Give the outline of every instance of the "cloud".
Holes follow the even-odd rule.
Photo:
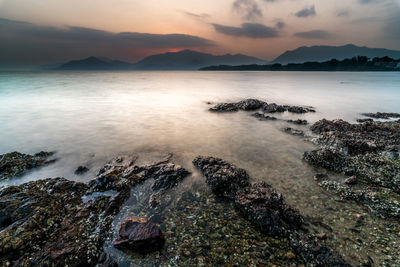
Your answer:
[[[304,18],[312,16],[315,16],[316,15],[315,6],[313,5],[314,6],[304,8],[299,11],[295,13],[296,16],[300,18]]]
[[[212,24],[217,32],[227,35],[239,37],[258,38],[269,38],[278,37],[279,33],[277,29],[275,28],[266,26],[262,24],[254,23],[243,23],[240,27],[236,27],[217,24]]]
[[[62,28],[36,25],[31,23],[9,20],[0,18],[0,35],[3,39],[0,43],[0,61],[2,65],[9,63],[20,63],[49,62],[63,58],[80,57],[93,55],[116,56],[120,57],[127,56],[127,51],[134,49],[157,49],[180,48],[206,47],[216,45],[213,41],[193,35],[181,34],[158,34],[131,32],[124,32],[116,33],[100,30],[88,28],[70,26]]]
[[[330,37],[332,35],[328,32],[323,30],[313,30],[309,31],[303,32],[298,32],[294,34],[294,36],[302,38],[315,39],[326,39]]]
[[[287,24],[282,21],[277,21],[275,25],[275,28],[280,29],[284,28],[286,25]]]
[[[203,13],[199,14],[190,12],[183,10],[177,10],[180,12],[188,16],[198,19],[202,20],[212,17],[209,14],[205,13]]]
[[[376,0],[359,0],[357,1],[361,4],[368,4],[376,2]]]
[[[234,10],[239,13],[242,14],[244,19],[249,20],[254,20],[263,17],[263,14],[260,8],[255,0],[235,0],[232,5],[233,9]]]

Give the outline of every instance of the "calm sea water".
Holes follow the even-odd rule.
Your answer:
[[[270,183],[285,195],[287,200],[306,214],[319,214],[326,217],[327,223],[334,226],[337,239],[341,241],[339,249],[342,253],[359,254],[349,248],[345,240],[349,234],[348,228],[342,219],[353,220],[352,213],[361,210],[357,205],[344,205],[335,201],[318,187],[312,178],[314,170],[301,160],[304,151],[312,149],[312,145],[296,137],[284,134],[281,129],[288,125],[281,122],[259,121],[245,112],[222,114],[208,112],[209,103],[237,101],[247,98],[257,98],[271,103],[314,106],[318,112],[304,115],[280,115],[282,117],[295,119],[299,118],[314,122],[322,118],[332,119],[339,118],[354,122],[362,112],[400,112],[400,73],[270,72],[172,72],[4,72],[0,74],[0,154],[13,151],[36,153],[42,150],[56,152],[57,162],[0,185],[15,184],[47,177],[63,177],[75,180],[86,181],[92,179],[101,167],[114,156],[130,154],[151,158],[153,154],[173,153],[175,161],[195,173],[185,183],[203,179],[194,169],[191,162],[197,155],[211,155],[220,157],[248,170],[252,176]],[[74,170],[80,165],[87,165],[91,170],[83,176],[74,176]],[[362,248],[365,255],[374,253],[374,248]],[[368,225],[365,235],[368,239]],[[371,230],[374,223],[371,217]]]

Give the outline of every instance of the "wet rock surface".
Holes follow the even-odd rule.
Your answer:
[[[245,170],[238,168],[234,165],[217,158],[211,157],[198,157],[192,162],[199,168],[206,178],[206,182],[212,189],[215,194],[224,196],[228,199],[234,200],[236,208],[251,222],[255,224],[262,232],[270,236],[285,236],[289,238],[290,245],[297,253],[300,262],[313,266],[349,266],[340,255],[326,245],[322,239],[316,238],[303,230],[304,219],[296,210],[285,204],[283,197],[270,186],[264,182],[262,183],[248,184],[249,178]],[[240,173],[239,177],[246,177],[245,180],[248,185],[244,186],[239,183],[242,179],[237,179],[236,173]],[[217,185],[218,190],[215,190],[215,185]]]
[[[109,197],[100,197],[86,202],[82,202],[82,196],[87,192],[88,186],[82,183],[69,181],[63,178],[55,178],[26,183],[19,186],[13,186],[3,189],[0,193],[1,212],[9,215],[9,221],[3,225],[0,234],[0,265],[4,266],[12,263],[19,266],[33,266],[67,265],[74,266],[81,265],[94,266],[102,250],[105,235],[116,211],[108,212]]]
[[[315,112],[315,109],[311,107],[292,106],[288,105],[279,105],[275,103],[271,103],[269,104],[264,101],[256,99],[247,99],[234,103],[220,103],[209,109],[210,111],[219,112],[229,112],[241,110],[250,111],[254,111],[260,109],[264,113],[281,113],[287,111],[287,112],[299,114],[311,112]]]
[[[396,118],[400,118],[400,114],[398,113],[392,113],[378,112],[376,113],[364,113],[361,115],[368,117],[376,119],[385,119]]]
[[[54,162],[56,160],[48,160],[54,153],[50,152],[43,152],[43,151],[33,155],[25,154],[17,152],[13,152],[1,155],[0,156],[0,181],[4,180],[24,174],[28,170],[49,164]]]
[[[157,192],[163,192],[174,186],[189,173],[186,170],[165,160],[148,165],[138,166],[134,165],[135,159],[118,157],[103,167],[98,176],[88,184],[70,181],[63,178],[52,178],[30,182],[17,186],[10,186],[0,190],[0,266],[14,265],[19,266],[94,266],[99,262],[104,266],[116,266],[113,262],[100,259],[103,252],[104,241],[109,237],[111,224],[125,202],[130,196],[131,188],[148,179],[162,180],[162,185]],[[136,235],[132,240],[136,240],[134,246],[139,252],[152,251],[156,244],[149,242],[140,243],[140,235]],[[151,223],[147,222],[145,227],[141,227],[137,234],[149,234],[158,229],[149,227]],[[133,237],[133,232],[131,228],[125,228],[126,231],[121,233],[129,233],[129,237]],[[125,246],[121,239],[117,246]],[[162,238],[161,231],[158,238]]]
[[[305,136],[305,135],[304,131],[297,129],[295,129],[291,127],[286,127],[285,129],[284,127],[284,132],[285,132],[292,135],[299,136]]]
[[[367,207],[377,215],[383,217],[398,217],[400,212],[398,203],[400,190],[400,162],[397,156],[400,143],[400,121],[377,122],[368,120],[359,124],[351,124],[342,120],[329,121],[324,119],[315,123],[310,129],[317,135],[313,140],[320,148],[304,153],[304,159],[311,164],[349,177],[341,183],[331,180],[320,182],[322,187],[336,193],[343,198],[353,200]]]
[[[158,251],[162,249],[165,243],[165,239],[160,228],[155,224],[151,222],[144,218],[133,217],[125,219],[120,228],[118,236],[113,242],[114,246],[118,248],[122,248],[129,249],[141,254],[145,254],[151,252]]]

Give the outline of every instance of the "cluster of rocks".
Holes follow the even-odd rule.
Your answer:
[[[1,155],[0,156],[0,181],[3,180],[22,175],[27,171],[34,168],[49,164],[55,162],[55,159],[49,160],[49,158],[55,153],[49,152],[43,152],[43,151],[33,155],[25,154],[17,152],[13,152]]]
[[[392,113],[378,112],[376,113],[364,113],[361,115],[368,117],[378,119],[385,119],[396,118],[400,118],[400,114],[398,113]]]
[[[96,266],[115,266],[113,260],[103,252],[103,245],[110,232],[111,223],[119,212],[124,202],[129,198],[132,187],[148,179],[154,179],[153,188],[155,192],[163,192],[174,186],[190,173],[184,169],[166,160],[145,166],[138,166],[134,164],[135,160],[120,157],[113,160],[101,169],[96,178],[87,184],[67,180],[63,178],[52,178],[30,182],[17,186],[10,186],[0,190],[0,266],[14,265],[29,266]],[[127,218],[122,224],[118,238],[114,241],[115,247],[133,249],[140,253],[144,253],[161,249],[165,242],[160,229],[153,223],[141,218]],[[113,195],[105,194],[112,189]]]
[[[292,106],[288,105],[278,105],[274,103],[267,104],[269,103],[256,99],[247,99],[234,103],[220,103],[214,106],[209,109],[210,111],[219,112],[232,112],[240,110],[249,111],[254,111],[260,109],[265,113],[275,113],[279,112],[279,113],[287,111],[293,113],[300,114],[310,112],[315,112],[315,110],[311,107]]]
[[[358,124],[352,124],[342,120],[335,120],[331,121],[323,119],[314,124],[310,129],[317,135],[313,140],[320,148],[304,153],[304,159],[311,164],[352,178],[341,183],[328,178],[318,182],[321,186],[336,193],[343,198],[356,201],[368,207],[377,214],[383,217],[400,217],[400,162],[399,158],[400,142],[400,121],[389,121],[383,122],[367,120]]]
[[[235,202],[235,205],[247,219],[256,225],[264,233],[271,236],[285,236],[289,239],[292,246],[305,264],[312,266],[348,266],[337,252],[326,246],[325,242],[319,238],[306,232],[302,228],[304,224],[304,218],[295,210],[286,204],[281,194],[274,190],[271,186],[264,182],[251,184],[249,176],[246,171],[221,159],[212,157],[197,157],[193,162],[196,167],[199,168],[206,178],[206,182],[215,194]]]

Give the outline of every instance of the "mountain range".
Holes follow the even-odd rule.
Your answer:
[[[265,64],[266,61],[257,58],[239,54],[233,55],[229,54],[217,56],[190,50],[184,50],[177,52],[169,52],[162,54],[153,55],[145,58],[136,63],[131,63],[99,57],[91,57],[80,60],[73,60],[63,64],[61,64],[53,69],[62,70],[196,70],[203,67],[219,64],[230,65],[253,64]]]
[[[383,57],[387,56],[391,58],[400,59],[400,51],[384,49],[382,48],[375,48],[361,47],[350,44],[342,46],[322,46],[300,47],[294,50],[284,52],[270,63],[277,63],[284,64],[293,63],[316,62],[320,62],[327,61],[333,59],[342,60],[347,58],[351,58],[355,56],[367,56],[368,58]]]
[[[228,65],[232,66],[239,65],[248,65],[255,64],[259,65],[275,63],[285,64],[292,63],[315,62],[323,62],[332,59],[342,60],[346,58],[351,58],[355,56],[366,56],[370,58],[387,56],[396,59],[400,59],[400,51],[377,48],[360,47],[350,44],[342,46],[322,46],[300,47],[294,50],[285,52],[271,62],[266,61],[258,58],[239,54],[233,55],[229,54],[223,55],[213,55],[190,50],[184,50],[177,52],[169,52],[162,54],[158,54],[147,57],[135,63],[131,63],[122,61],[109,59],[104,57],[90,57],[83,59],[70,61],[62,64],[44,66],[40,69],[65,70],[195,70],[209,66],[224,65]]]

